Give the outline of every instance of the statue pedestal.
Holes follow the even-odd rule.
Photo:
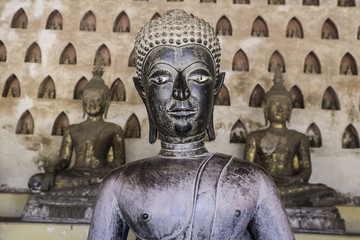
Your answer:
[[[345,223],[336,207],[293,207],[291,208],[286,208],[287,215],[288,215],[291,226],[294,232],[299,233],[317,233],[340,234],[345,234]]]
[[[62,194],[46,193],[34,193],[30,194],[21,217],[21,221],[36,222],[45,222],[68,223],[90,223],[93,210],[93,205],[95,201],[95,196],[75,196],[68,194],[60,195]]]

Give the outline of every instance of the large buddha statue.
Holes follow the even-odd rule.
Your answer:
[[[135,86],[146,107],[149,118],[149,139],[151,143],[155,142],[159,133],[161,149],[158,155],[129,163],[111,172],[101,183],[88,236],[89,240],[105,240],[116,239],[125,240],[130,228],[139,239],[269,239],[284,240],[294,239],[286,214],[282,206],[276,187],[271,178],[263,169],[252,163],[246,162],[231,156],[219,153],[209,153],[204,146],[204,136],[206,130],[210,139],[214,139],[213,116],[214,101],[221,88],[225,74],[219,72],[220,64],[220,45],[213,28],[208,23],[180,10],[170,10],[157,20],[152,20],[143,27],[136,38],[135,46],[137,75],[134,79]]]
[[[322,184],[308,184],[311,172],[310,148],[308,138],[302,133],[287,128],[286,123],[290,119],[292,108],[291,94],[283,87],[283,78],[280,70],[277,68],[273,80],[274,84],[270,91],[266,93],[262,103],[265,119],[265,125],[270,122],[269,128],[252,132],[247,136],[244,155],[245,160],[259,164],[268,171],[274,180],[280,192],[281,197],[285,206],[289,207],[293,206],[316,207],[334,206],[337,201],[337,193],[332,189]]]
[[[103,73],[102,64],[102,59],[99,57],[93,71],[93,77],[86,86],[83,93],[83,106],[84,116],[87,115],[87,119],[83,122],[69,126],[64,132],[60,152],[60,158],[56,165],[43,174],[37,174],[30,178],[29,183],[29,187],[35,190],[42,190],[42,191],[67,189],[73,191],[85,187],[94,185],[95,190],[105,175],[111,170],[125,163],[125,154],[123,132],[121,127],[115,124],[104,121],[103,116],[106,116],[111,100],[109,89],[104,83],[101,77]],[[75,152],[75,163],[70,167],[73,152]]]

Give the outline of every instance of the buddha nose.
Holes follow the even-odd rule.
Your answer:
[[[283,110],[282,106],[278,105],[280,106],[277,106],[277,112],[281,112],[279,113],[283,112]]]
[[[182,72],[180,72],[175,80],[173,87],[173,90],[172,95],[174,98],[175,99],[181,101],[186,100],[190,95],[190,91]]]

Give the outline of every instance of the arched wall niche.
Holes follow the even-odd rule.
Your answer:
[[[279,51],[276,50],[271,56],[269,60],[268,68],[268,72],[276,72],[274,71],[278,68],[280,68],[281,72],[283,72],[283,74],[286,70],[285,63],[284,59],[282,55]]]
[[[160,18],[162,16],[157,12],[152,16],[151,20],[156,20]]]
[[[7,56],[5,44],[0,40],[0,62],[6,62]]]
[[[285,0],[268,0],[268,4],[271,5],[285,5]]]
[[[44,98],[55,99],[56,97],[56,91],[55,84],[53,80],[50,76],[47,76],[41,83],[38,90],[38,98]]]
[[[303,95],[301,91],[297,85],[295,85],[289,90],[292,100],[292,102],[293,108],[297,108],[304,109],[304,104]]]
[[[130,21],[128,16],[123,10],[117,17],[115,20],[113,28],[113,32],[130,32]]]
[[[3,90],[2,97],[20,97],[21,92],[20,83],[18,79],[15,74],[12,74],[7,80],[5,83]]]
[[[135,56],[135,54],[134,49],[133,49],[130,54],[128,62],[128,67],[136,67]]]
[[[96,31],[96,18],[94,14],[90,9],[83,17],[81,20],[80,25],[80,31]]]
[[[216,27],[216,34],[219,35],[228,36],[232,36],[232,26],[230,21],[226,16],[222,16],[218,21]]]
[[[338,31],[336,26],[334,22],[330,19],[329,18],[324,22],[321,33],[321,38],[324,39],[339,39]]]
[[[233,126],[230,133],[230,143],[244,143],[246,142],[247,130],[245,125],[239,118],[236,123]]]
[[[14,14],[14,15],[12,19],[11,26],[11,28],[15,28],[26,29],[28,25],[28,19],[26,14],[22,7]]]
[[[34,63],[41,63],[41,58],[42,58],[41,54],[41,50],[39,46],[35,41],[27,50],[25,57],[25,62]]]
[[[304,73],[309,74],[320,74],[321,72],[321,65],[319,60],[315,53],[313,51],[309,53],[305,59],[304,66]]]
[[[322,145],[322,138],[320,130],[318,126],[317,126],[314,122],[310,124],[306,131],[306,136],[308,137],[309,141],[310,147],[316,148],[320,148]]]
[[[343,57],[341,61],[340,68],[340,74],[343,75],[358,75],[357,64],[353,56],[348,52]]]
[[[295,17],[293,17],[289,22],[287,26],[286,35],[287,38],[302,38],[304,37],[303,30],[302,26],[299,20]]]
[[[54,10],[49,16],[47,20],[46,27],[46,29],[55,30],[62,30],[63,24],[63,19],[61,14],[58,10]]]
[[[356,128],[351,124],[349,124],[344,131],[342,139],[342,148],[350,149],[359,148],[360,148],[359,137]]]
[[[233,3],[236,4],[250,4],[250,0],[233,0]]]
[[[34,134],[34,122],[33,118],[31,114],[27,109],[22,115],[19,120],[17,124],[16,130],[16,134]]]
[[[319,6],[319,0],[303,0],[303,5],[312,6]]]
[[[104,66],[110,66],[111,64],[111,56],[110,52],[108,48],[105,44],[102,44],[98,49],[95,55],[94,60],[94,66],[96,62],[96,57],[99,56],[103,59]]]
[[[183,2],[183,0],[167,0],[167,2]]]
[[[52,130],[51,135],[62,136],[63,136],[64,131],[67,126],[69,126],[69,120],[67,115],[66,115],[63,110],[57,117],[54,122]]]
[[[337,95],[334,89],[330,86],[325,90],[325,91],[323,95],[322,104],[322,109],[327,110],[340,110],[340,103]]]
[[[269,33],[267,25],[263,18],[260,16],[258,16],[254,21],[252,25],[251,36],[256,37],[268,37],[269,35]]]
[[[233,60],[232,69],[234,71],[249,71],[249,62],[247,57],[245,53],[242,49],[239,49],[234,56]]]
[[[72,43],[69,43],[64,49],[61,54],[60,57],[59,64],[76,64],[77,62],[76,52],[74,46],[73,47]]]
[[[126,92],[125,87],[123,83],[120,78],[117,78],[112,84],[110,89],[111,99],[113,101],[126,101]]]
[[[254,88],[251,94],[249,104],[250,107],[260,107],[262,106],[262,102],[265,95],[265,91],[264,90],[260,84],[257,84]]]
[[[125,131],[124,138],[140,138],[141,136],[141,130],[140,123],[136,115],[133,113],[129,118],[126,123],[125,127]]]
[[[77,83],[75,86],[73,95],[73,99],[82,99],[83,95],[83,91],[85,86],[88,84],[88,80],[84,77],[82,77]]]
[[[353,7],[357,6],[355,4],[355,0],[338,0],[338,6],[343,7]]]
[[[230,97],[229,92],[226,86],[225,85],[224,83],[222,87],[220,90],[220,91],[215,100],[215,105],[219,105],[230,106]]]

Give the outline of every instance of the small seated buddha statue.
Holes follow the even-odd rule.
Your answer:
[[[278,195],[276,187],[271,178],[264,170],[255,164],[243,161],[232,156],[219,153],[209,153],[205,147],[204,138],[206,131],[210,139],[214,139],[213,114],[214,102],[223,84],[225,74],[220,72],[220,43],[213,28],[206,22],[181,10],[170,10],[156,20],[152,20],[143,27],[138,34],[135,44],[137,75],[134,79],[135,86],[147,110],[149,117],[149,141],[154,144],[159,133],[161,149],[157,155],[123,165],[106,176],[100,186],[89,232],[88,240],[126,239],[130,228],[139,239],[266,239],[287,240],[294,239],[289,222]]]
[[[108,88],[101,77],[103,73],[102,63],[101,59],[98,59],[93,71],[93,77],[85,87],[83,97],[83,116],[87,115],[87,119],[83,122],[71,125],[64,130],[60,153],[59,161],[45,173],[32,176],[29,181],[29,187],[35,190],[47,191],[52,190],[71,190],[94,185],[96,190],[106,173],[115,168],[125,163],[124,135],[121,127],[113,123],[104,122],[103,116],[106,116],[111,100],[111,96]],[[74,166],[70,166],[73,150],[76,154]]]
[[[269,121],[270,124],[268,128],[251,132],[247,137],[244,154],[244,160],[258,164],[270,173],[278,188],[283,202],[286,207],[298,206],[305,207],[321,207],[334,206],[337,202],[337,193],[332,189],[322,184],[308,184],[311,173],[310,147],[308,139],[305,134],[287,128],[286,123],[290,119],[292,108],[292,102],[290,94],[283,85],[283,78],[279,67],[275,73],[271,90],[266,93],[262,102],[262,106],[265,118],[265,126]]]

